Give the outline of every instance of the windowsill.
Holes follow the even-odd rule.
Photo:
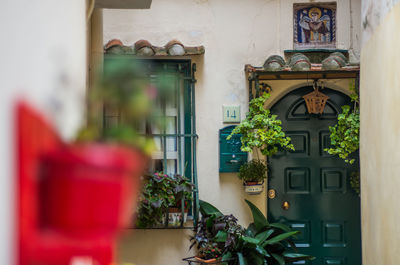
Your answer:
[[[194,220],[188,220],[187,222],[182,225],[184,226],[169,226],[167,227],[165,226],[145,228],[140,228],[134,227],[126,228],[123,230],[180,230],[184,229],[186,230],[188,229],[193,230],[195,227],[193,221]]]

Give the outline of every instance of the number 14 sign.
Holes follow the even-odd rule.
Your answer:
[[[240,123],[240,106],[223,106],[223,122],[226,123]]]

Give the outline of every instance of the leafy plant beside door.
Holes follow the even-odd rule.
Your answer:
[[[264,107],[265,103],[270,97],[270,93],[265,92],[259,97],[252,99],[249,104],[249,111],[246,115],[246,117],[232,132],[226,139],[230,140],[234,134],[241,134],[241,150],[245,152],[251,152],[255,149],[259,149],[264,156],[272,156],[280,150],[294,150],[294,146],[291,142],[291,138],[286,136],[286,135],[282,128],[282,122],[277,117],[277,115],[273,115],[270,110]],[[251,161],[241,166],[239,176],[245,183],[255,178],[259,181],[265,179],[266,166],[258,158],[257,160]],[[251,175],[256,172],[257,177]]]
[[[278,119],[276,115],[271,114],[270,110],[264,107],[265,102],[270,98],[270,93],[265,92],[259,97],[252,99],[249,104],[249,111],[246,115],[246,117],[232,132],[227,138],[229,140],[235,134],[242,134],[241,141],[242,145],[241,150],[245,152],[252,152],[254,148],[258,148],[264,156],[270,156],[278,152],[280,148],[287,150],[294,150],[294,147],[291,143],[291,138],[286,136],[281,126],[282,122]]]
[[[355,159],[350,157],[352,154],[359,150],[360,119],[359,103],[359,99],[358,94],[355,88],[355,82],[350,83],[350,89],[352,92],[350,96],[351,100],[354,104],[354,106],[346,105],[342,106],[342,113],[338,114],[337,123],[334,127],[329,127],[331,143],[331,148],[326,148],[323,150],[332,155],[336,155],[343,159],[346,162],[352,164],[355,162]],[[360,176],[359,172],[352,172],[351,179],[350,183],[354,191],[358,194],[360,194],[360,182],[359,178]]]
[[[238,220],[232,215],[225,215],[212,205],[204,201],[200,201],[200,210],[202,217],[195,229],[195,234],[191,239],[192,243],[191,248],[196,244],[200,258],[212,260],[221,264],[258,265],[266,264],[275,265],[282,265],[292,262],[306,260],[313,260],[312,256],[302,254],[298,253],[292,240],[298,232],[281,223],[269,223],[266,218],[256,206],[249,201],[246,201],[253,215],[253,222],[246,228],[237,223]]]

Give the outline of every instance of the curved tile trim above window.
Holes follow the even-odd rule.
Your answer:
[[[148,40],[139,40],[132,45],[128,46],[123,44],[119,39],[111,39],[104,47],[104,54],[110,54],[121,55],[126,54],[140,56],[182,56],[201,55],[205,53],[205,49],[204,46],[191,46],[191,47],[183,45],[180,41],[176,40],[171,40],[165,45],[161,47],[152,45]]]

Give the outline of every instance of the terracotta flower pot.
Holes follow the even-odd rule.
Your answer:
[[[146,159],[140,152],[121,146],[102,144],[86,144],[82,145],[71,145],[45,155],[44,161],[42,185],[41,209],[45,225],[58,229],[81,235],[97,233],[103,234],[112,232],[119,228],[128,226],[140,187],[140,176],[146,165]]]

